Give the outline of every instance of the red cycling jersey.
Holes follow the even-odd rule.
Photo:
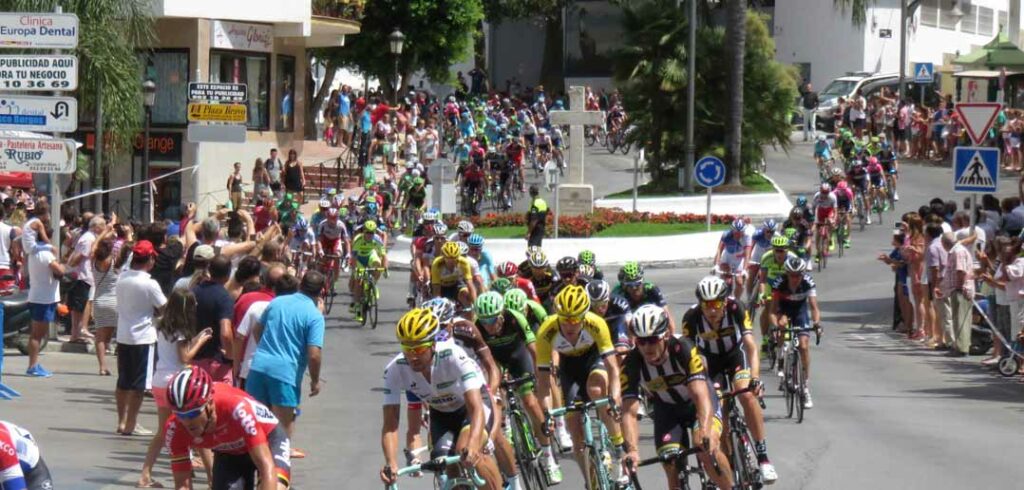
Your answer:
[[[166,424],[165,443],[169,451],[172,472],[187,472],[192,470],[190,449],[195,448],[211,449],[215,452],[234,455],[247,454],[252,448],[268,443],[268,435],[278,426],[278,420],[268,408],[243,391],[224,383],[214,383],[213,401],[216,423],[201,436],[193,438],[182,423],[172,414]]]
[[[527,278],[517,276],[515,279],[515,286],[519,289],[523,290],[527,294],[528,298],[535,301],[540,302],[540,300],[537,294],[536,289],[531,280]]]
[[[524,148],[518,144],[516,145],[509,145],[506,149],[506,154],[509,160],[515,164],[518,165],[522,164],[523,159],[524,155]]]
[[[465,182],[481,182],[485,180],[485,175],[482,169],[478,165],[474,164],[469,164],[471,165],[467,166],[463,175]]]

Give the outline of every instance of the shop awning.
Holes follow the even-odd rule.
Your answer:
[[[953,64],[962,65],[982,65],[989,68],[1010,67],[1024,67],[1024,52],[1008,39],[1007,35],[1001,32],[991,41],[982,47],[964,55],[958,57],[952,61]]]

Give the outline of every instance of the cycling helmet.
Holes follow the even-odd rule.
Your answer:
[[[706,301],[719,300],[728,296],[729,292],[729,288],[724,280],[716,276],[707,276],[700,280],[696,288],[696,296],[699,301]]]
[[[323,199],[319,201],[319,206],[321,209],[330,208],[331,206],[331,202],[325,199]]]
[[[586,288],[587,293],[590,298],[591,302],[601,302],[609,300],[611,295],[611,288],[608,282],[601,280],[594,280],[589,283]]]
[[[590,307],[590,299],[583,287],[576,285],[571,285],[566,287],[556,296],[555,300],[556,310],[559,316],[564,317],[579,317],[588,311]]]
[[[368,220],[364,222],[363,229],[364,232],[376,232],[378,227],[376,221],[370,220]]]
[[[542,251],[538,250],[529,255],[528,261],[531,267],[540,268],[548,267],[549,263],[545,253]]]
[[[631,314],[630,326],[635,336],[639,338],[660,337],[664,335],[668,329],[668,320],[663,308],[653,304],[644,304]]]
[[[343,218],[347,217],[349,213],[349,209],[345,207],[343,207],[338,210],[339,214],[339,217]]]
[[[444,257],[453,259],[461,257],[461,251],[458,243],[454,242],[447,242],[441,247],[441,252]]]
[[[458,232],[461,234],[470,234],[474,232],[474,227],[472,223],[466,220],[461,220],[457,225]]]
[[[590,264],[582,264],[582,263],[577,266],[578,275],[583,279],[588,282],[593,279],[596,272],[596,270],[594,266]]]
[[[469,245],[464,242],[458,241],[452,243],[456,243],[459,248],[460,254],[461,256],[465,256],[468,255],[469,249]]]
[[[419,170],[413,169],[412,170],[410,174],[413,179],[420,178],[421,176],[421,172],[420,174]]]
[[[331,187],[328,187],[325,192],[328,196],[332,196],[332,197],[337,194],[337,190],[335,188]]]
[[[366,206],[366,211],[368,215],[376,215],[378,211],[378,206],[376,202],[369,202]]]
[[[807,202],[807,198],[806,197],[801,195],[797,197],[796,202],[796,206],[801,207],[802,207],[806,206]]]
[[[431,309],[421,307],[413,309],[404,314],[399,321],[396,328],[396,335],[399,342],[407,344],[415,344],[422,343],[433,340],[439,326],[439,320],[433,313]]]
[[[873,156],[872,156],[867,159],[867,163],[870,165],[874,165],[879,163],[877,162],[879,162],[877,158]]]
[[[480,295],[475,301],[473,307],[474,314],[479,318],[492,318],[500,315],[503,311],[505,306],[502,294],[494,291],[490,291]]]
[[[560,259],[556,264],[556,269],[559,274],[565,275],[577,272],[578,268],[578,263],[575,257],[567,256]]]
[[[845,180],[841,180],[837,183],[836,188],[839,189],[846,189],[847,187],[847,183]]]
[[[422,303],[420,307],[424,309],[429,309],[441,324],[446,324],[452,321],[455,315],[455,304],[449,299],[442,297],[437,297]]]
[[[201,407],[212,399],[214,387],[212,377],[204,370],[194,365],[185,367],[176,374],[168,384],[166,397],[171,409],[175,411],[186,412]]]
[[[518,265],[511,261],[506,261],[498,266],[497,270],[497,274],[501,277],[515,277],[518,272]]]
[[[338,210],[334,208],[331,208],[326,211],[326,218],[332,221],[337,220],[339,216],[338,211]]]
[[[359,197],[355,195],[350,195],[349,198],[348,197],[350,203],[357,203],[359,199]]]
[[[481,235],[476,233],[472,233],[467,240],[467,244],[472,247],[482,247],[484,244],[484,237]]]
[[[413,160],[409,159],[411,160],[407,160],[405,167],[407,170],[411,170],[415,168],[416,164]]]
[[[742,218],[736,218],[731,225],[731,229],[734,231],[743,231],[746,227],[746,221]]]
[[[817,141],[824,141],[826,140],[826,136],[823,134],[818,134],[817,137]]]
[[[505,307],[510,310],[525,314],[527,305],[528,297],[525,291],[518,288],[508,289],[504,294],[504,299]]]
[[[428,210],[423,213],[422,217],[423,221],[428,222],[437,221],[438,217],[438,213],[432,210]]]
[[[434,225],[434,231],[435,235],[438,235],[443,236],[447,233],[448,229],[447,225],[442,222],[439,222]]]
[[[772,237],[771,242],[771,246],[774,248],[784,248],[789,246],[789,239],[785,235],[776,235]]]
[[[643,280],[643,269],[636,261],[631,261],[626,263],[625,263],[619,272],[619,281],[625,283],[635,283]]]
[[[880,142],[880,138],[878,136],[874,136],[870,138],[870,142],[873,143],[878,143]]]
[[[501,277],[494,280],[490,285],[490,290],[503,294],[512,289],[512,282],[507,277]]]
[[[763,225],[765,229],[773,231],[777,231],[778,227],[778,223],[773,219],[770,218],[765,220]]]
[[[295,224],[293,226],[294,231],[305,233],[309,226],[309,224],[306,220],[305,217],[300,215],[296,220]]]
[[[820,187],[820,191],[826,193],[831,191],[831,186],[827,182],[823,182]]]
[[[785,267],[786,272],[803,272],[806,267],[806,262],[799,257],[791,257],[786,260],[784,267]]]
[[[596,257],[593,251],[589,250],[584,250],[578,253],[578,261],[583,264],[587,264],[594,265],[596,262]]]

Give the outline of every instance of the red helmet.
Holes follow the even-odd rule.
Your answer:
[[[334,208],[331,208],[327,210],[326,217],[331,220],[333,221],[338,219],[339,215],[338,209]]]
[[[867,159],[868,164],[873,165],[875,165],[879,163],[878,159],[876,157],[872,156]]]
[[[475,140],[471,142],[471,148],[474,149],[478,148],[480,145],[478,141]]]
[[[515,277],[518,272],[518,267],[515,263],[510,261],[507,261],[499,265],[498,270],[498,275],[502,277]]]
[[[213,397],[213,381],[206,371],[196,366],[187,366],[177,373],[168,384],[167,393],[167,399],[172,410],[185,412],[203,406]]]

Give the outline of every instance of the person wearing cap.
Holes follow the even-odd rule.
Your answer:
[[[208,276],[208,269],[210,262],[216,255],[214,248],[211,245],[201,244],[194,249],[191,263],[193,271],[191,275],[187,275],[180,278],[174,283],[172,290],[187,290],[199,284],[204,278]]]
[[[116,396],[118,418],[117,433],[123,435],[153,435],[136,423],[145,390],[150,388],[149,384],[154,367],[157,335],[154,319],[156,309],[163,307],[167,300],[158,282],[148,274],[154,265],[157,251],[149,240],[140,240],[134,246],[129,270],[121,273],[115,288],[117,299],[117,360],[118,374]]]
[[[40,248],[34,253],[28,253],[26,259],[29,278],[29,291],[27,300],[31,314],[31,328],[29,344],[29,361],[26,375],[34,377],[48,377],[53,375],[38,362],[41,342],[48,333],[50,324],[55,320],[57,304],[60,300],[60,279],[66,271],[54,254],[51,248]],[[45,236],[48,231],[40,229],[41,236]]]

